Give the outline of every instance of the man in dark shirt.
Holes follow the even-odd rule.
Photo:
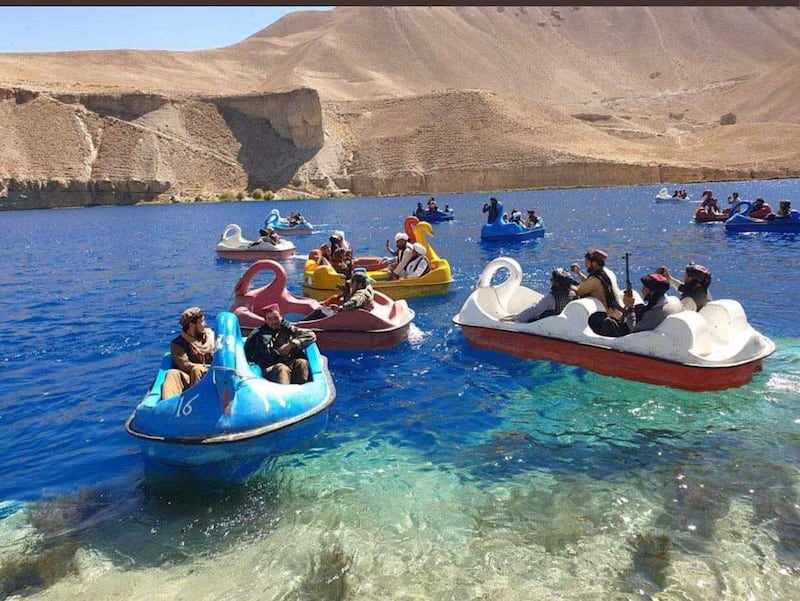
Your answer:
[[[283,384],[302,384],[308,381],[310,377],[309,365],[303,350],[316,341],[316,336],[313,331],[297,327],[282,317],[277,304],[271,304],[264,308],[264,324],[250,334],[245,343],[245,354],[249,362],[259,365],[265,378]]]

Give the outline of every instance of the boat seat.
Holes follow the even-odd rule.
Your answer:
[[[599,311],[605,311],[603,304],[597,299],[593,297],[587,297],[574,300],[568,303],[562,312],[562,314],[567,320],[570,323],[571,327],[581,331],[588,327],[588,322],[589,316]]]
[[[713,336],[718,339],[727,343],[733,339],[740,332],[745,331],[748,327],[748,323],[743,308],[739,302],[731,299],[725,299],[717,301],[711,301],[704,306],[699,313],[705,320]]]
[[[683,311],[667,317],[653,332],[663,334],[665,338],[665,343],[673,350],[676,356],[681,356],[687,352],[700,356],[705,356],[712,352],[714,345],[711,332],[706,321],[698,313],[691,311]]]

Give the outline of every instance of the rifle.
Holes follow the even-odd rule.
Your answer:
[[[625,263],[626,287],[626,292],[632,292],[632,287],[630,279],[630,274],[629,261],[630,253],[626,252],[624,255]]]

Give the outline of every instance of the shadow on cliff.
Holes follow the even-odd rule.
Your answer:
[[[299,149],[289,140],[281,136],[266,119],[249,116],[233,108],[220,106],[218,111],[241,147],[235,157],[248,175],[248,189],[261,188],[275,190],[285,187],[294,179],[301,166],[313,158],[319,149]]]

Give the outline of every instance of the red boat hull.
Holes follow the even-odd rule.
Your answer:
[[[216,250],[219,257],[225,259],[232,260],[255,261],[263,259],[271,259],[277,261],[289,259],[295,256],[295,248],[285,250],[269,251],[262,250],[258,251],[238,250]]]
[[[723,367],[706,367],[685,365],[636,354],[626,353],[617,350],[583,344],[530,334],[472,326],[461,324],[462,330],[467,341],[474,346],[513,355],[525,359],[548,360],[577,366],[599,374],[654,384],[665,385],[695,392],[722,390],[745,385],[751,381],[753,373],[762,370],[762,362],[760,358],[747,363]]]
[[[698,211],[694,217],[695,222],[699,223],[722,222],[726,221],[730,215],[726,214],[716,214],[716,215]]]

